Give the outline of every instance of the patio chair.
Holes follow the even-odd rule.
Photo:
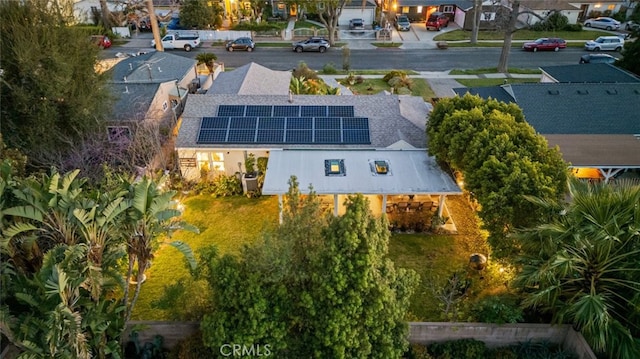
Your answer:
[[[407,202],[399,202],[397,205],[397,209],[400,211],[407,211],[409,206],[409,203]]]

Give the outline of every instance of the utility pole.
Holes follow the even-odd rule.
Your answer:
[[[151,24],[151,27],[155,43],[156,50],[162,52],[164,50],[160,35],[160,31],[157,20],[153,3],[153,0],[147,0],[147,8],[149,15],[149,20]]]

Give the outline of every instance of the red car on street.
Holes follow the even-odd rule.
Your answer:
[[[109,48],[112,44],[111,40],[106,36],[104,35],[95,35],[91,36],[91,41],[100,48],[103,49]]]
[[[540,38],[532,42],[527,42],[523,44],[523,50],[536,52],[540,50],[541,51],[549,51],[551,50],[556,51],[566,48],[566,41],[562,39],[558,38]]]

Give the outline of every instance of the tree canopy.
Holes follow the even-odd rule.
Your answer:
[[[220,258],[215,257],[208,263],[215,311],[204,316],[201,327],[205,344],[217,352],[225,343],[252,343],[267,346],[278,357],[351,358],[399,358],[407,347],[407,325],[404,321],[410,298],[418,279],[414,272],[396,268],[386,256],[389,237],[386,220],[374,218],[370,212],[366,199],[361,195],[349,197],[346,212],[341,218],[323,215],[316,195],[301,198],[296,179],[292,178],[284,209],[282,225],[273,233],[266,235],[260,245],[245,248],[239,256],[226,255]]]
[[[2,119],[0,126],[4,141],[9,148],[15,148],[27,155],[32,166],[49,167],[56,154],[65,153],[87,134],[100,128],[103,119],[109,108],[110,100],[109,92],[105,85],[105,78],[94,70],[99,48],[91,43],[89,31],[69,25],[70,18],[65,3],[54,0],[37,1],[27,0],[23,1],[0,1],[0,51],[2,55],[2,72],[0,79],[2,106],[0,112]]]
[[[511,234],[513,230],[534,224],[540,216],[540,210],[523,197],[527,195],[556,199],[562,196],[566,187],[567,167],[558,150],[548,148],[546,140],[527,123],[521,110],[517,105],[504,103],[493,100],[484,100],[479,97],[467,94],[462,97],[443,99],[438,102],[430,115],[427,127],[429,153],[436,156],[439,161],[445,162],[462,175],[465,188],[480,205],[479,215],[489,233],[489,241],[496,256],[505,256],[519,249]]]
[[[580,330],[593,349],[609,358],[640,358],[640,259],[640,186],[627,183],[605,184],[590,184],[573,180],[570,184],[570,202],[561,202],[535,198],[530,199],[548,215],[542,224],[523,230],[518,236],[523,245],[523,254],[519,259],[521,270],[514,283],[525,295],[524,304],[552,314],[554,322],[572,324]]]

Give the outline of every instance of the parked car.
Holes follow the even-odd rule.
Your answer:
[[[91,38],[92,43],[93,43],[102,49],[105,49],[111,47],[112,43],[110,39],[107,36],[103,35],[95,35],[91,36]]]
[[[540,38],[532,42],[527,42],[523,44],[523,50],[531,51],[535,52],[539,51],[548,50],[559,51],[557,50],[566,48],[566,40],[559,38]]]
[[[426,22],[426,28],[427,30],[434,29],[438,32],[441,28],[449,26],[448,25],[449,19],[444,13],[440,12],[433,12],[429,17]]]
[[[592,51],[621,51],[624,45],[624,39],[618,36],[601,36],[596,39],[585,42],[585,50]]]
[[[162,39],[162,45],[165,50],[174,49],[183,49],[187,52],[191,51],[192,49],[200,46],[201,44],[198,32],[186,33],[173,33],[165,35]],[[151,40],[151,47],[155,47],[155,40]]]
[[[584,22],[584,26],[598,28],[608,30],[618,30],[620,27],[620,22],[612,18],[608,17],[598,17],[589,19]]]
[[[640,24],[637,23],[633,21],[627,21],[625,25],[625,30],[630,31],[639,31],[640,29]]]
[[[318,51],[323,54],[330,46],[329,42],[325,38],[319,37],[311,37],[305,40],[296,42],[292,44],[293,51],[300,53],[304,51]]]
[[[604,54],[600,53],[601,54],[588,54],[582,55],[579,61],[580,64],[601,63],[608,63],[612,64],[616,62],[618,59],[608,54]]]
[[[225,46],[227,51],[231,52],[235,50],[245,50],[249,52],[253,51],[255,49],[255,45],[254,41],[250,38],[246,37],[241,37],[235,40],[228,41]]]
[[[364,25],[364,20],[362,19],[357,18],[355,19],[350,19],[349,24],[349,29],[352,30],[364,30],[365,26]]]
[[[396,17],[395,24],[398,31],[410,31],[411,27],[409,18],[405,15],[397,15]]]

